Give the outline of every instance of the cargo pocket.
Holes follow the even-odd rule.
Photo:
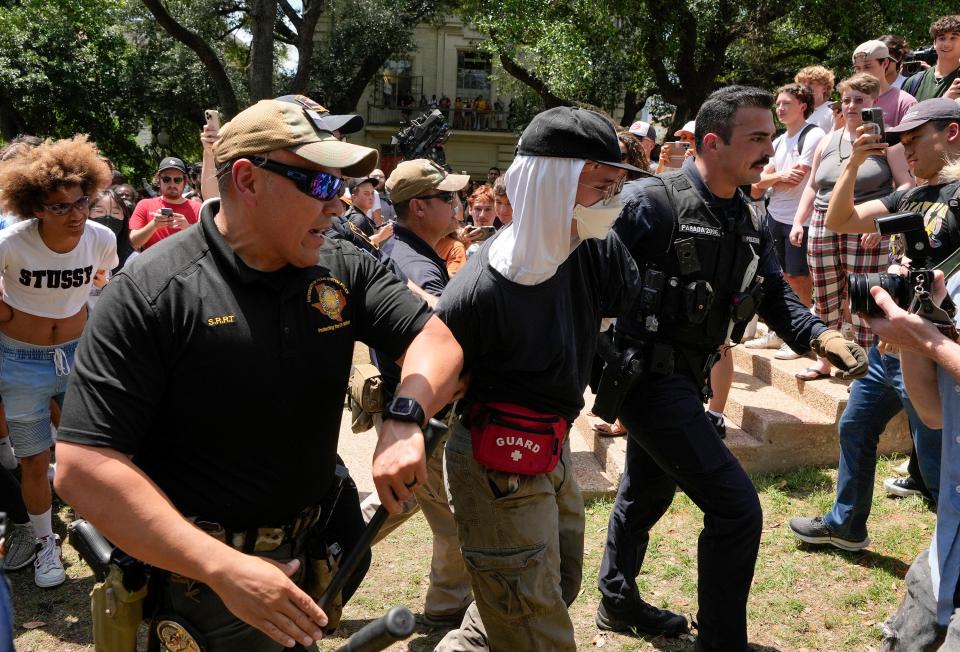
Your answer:
[[[540,611],[544,602],[537,592],[538,587],[543,583],[539,581],[546,548],[546,543],[521,549],[494,550],[462,549],[463,557],[478,587],[474,594],[483,596],[483,601],[505,618],[514,619],[530,616]]]

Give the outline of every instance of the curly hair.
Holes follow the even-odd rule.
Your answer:
[[[793,96],[799,102],[805,105],[803,116],[805,119],[810,117],[814,109],[814,100],[813,93],[809,86],[796,83],[791,83],[779,87],[775,92],[774,97],[779,96],[782,92]]]
[[[62,188],[79,185],[84,195],[91,196],[110,185],[111,171],[108,165],[103,161],[97,148],[84,134],[68,139],[56,140],[48,139],[38,146],[0,163],[0,209],[23,218],[31,218],[41,207],[46,197]]]
[[[626,130],[617,131],[617,139],[624,145],[626,152],[623,161],[624,162],[646,171],[649,167],[649,161],[647,155],[640,138]],[[637,173],[630,173],[634,175]]]
[[[949,15],[937,18],[930,26],[929,31],[931,39],[935,40],[939,36],[950,33],[960,33],[960,15]]]
[[[866,73],[857,73],[841,81],[838,85],[838,89],[841,94],[847,90],[853,90],[870,96],[875,99],[879,96],[880,88],[879,81],[871,75]]]
[[[827,68],[819,65],[815,65],[806,67],[797,72],[794,78],[796,83],[808,86],[814,84],[818,84],[826,88],[825,97],[828,97],[833,90],[835,82],[835,76],[833,72]]]
[[[503,176],[499,176],[494,182],[492,188],[494,196],[497,197],[507,196],[507,192]]]

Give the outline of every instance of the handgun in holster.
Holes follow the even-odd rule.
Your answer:
[[[91,523],[79,518],[70,525],[68,539],[81,557],[93,570],[97,582],[91,592],[91,613],[93,624],[94,648],[96,652],[136,652],[137,632],[143,617],[143,604],[147,594],[148,566],[142,562],[131,557],[105,539]]]
[[[641,348],[637,346],[629,346],[619,350],[607,334],[601,334],[598,339],[598,353],[605,363],[592,412],[611,425],[618,418],[621,407],[630,390],[643,371]]]

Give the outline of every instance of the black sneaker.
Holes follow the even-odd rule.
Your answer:
[[[726,435],[725,420],[723,415],[715,415],[707,411],[706,416],[716,431],[720,439],[725,439]]]
[[[813,544],[829,544],[846,551],[858,551],[867,547],[871,543],[868,536],[859,541],[846,539],[832,533],[825,524],[822,517],[809,518],[799,517],[790,520],[789,527],[796,538],[806,543]]]
[[[900,478],[886,478],[883,484],[888,495],[901,497],[918,496],[923,495],[918,484],[914,478],[908,476]]]
[[[665,610],[659,609],[639,599],[639,604],[623,608],[614,608],[602,599],[596,615],[596,624],[599,629],[627,634],[657,636],[662,635],[676,637],[689,631],[687,621],[684,616]]]

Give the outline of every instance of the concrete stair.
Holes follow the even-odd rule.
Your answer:
[[[726,443],[749,472],[774,472],[810,465],[836,465],[839,455],[837,424],[847,403],[849,382],[834,378],[805,382],[796,379],[795,374],[808,366],[813,360],[806,358],[787,361],[774,359],[775,350],[754,350],[739,346],[733,349],[735,375],[725,412],[727,427]],[[625,438],[600,437],[592,428],[600,420],[585,413],[576,421],[574,429],[596,456],[604,475],[617,484],[622,473],[625,454]],[[909,452],[911,444],[908,423],[903,413],[889,423],[880,441],[879,450],[881,454]],[[588,391],[585,397],[587,409],[593,404],[593,395]]]

